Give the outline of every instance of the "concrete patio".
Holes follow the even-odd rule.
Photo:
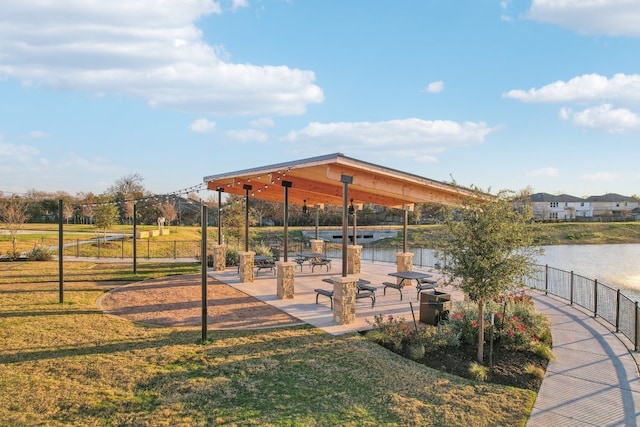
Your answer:
[[[253,282],[242,283],[236,268],[228,268],[224,271],[210,271],[209,276],[228,284],[301,320],[335,335],[370,329],[376,315],[391,315],[397,318],[403,317],[408,321],[412,321],[412,304],[416,320],[419,321],[420,306],[417,296],[415,285],[403,287],[403,300],[401,302],[399,290],[388,288],[384,296],[382,283],[386,281],[395,282],[396,278],[387,274],[396,271],[396,265],[392,263],[362,261],[360,278],[369,280],[376,289],[376,303],[372,309],[370,298],[356,299],[356,319],[354,323],[342,325],[334,322],[329,298],[321,294],[316,305],[316,292],[313,290],[319,288],[331,290],[332,286],[321,279],[341,276],[340,259],[332,259],[333,268],[328,271],[323,267],[312,272],[310,266],[304,264],[302,271],[296,266],[294,284],[294,299],[280,299],[276,296],[277,278],[271,271],[263,270],[256,274]],[[443,279],[438,271],[427,268],[415,268],[415,270],[429,272],[438,283],[437,290],[450,293],[453,300],[463,300],[463,293],[450,286],[443,286]]]

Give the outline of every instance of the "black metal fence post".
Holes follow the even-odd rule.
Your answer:
[[[594,281],[594,317],[597,317],[598,305],[598,282],[596,278]]]
[[[572,270],[570,273],[570,305],[573,305],[574,285],[574,273]]]
[[[620,310],[620,289],[617,289],[616,294],[616,305],[615,324],[615,329],[616,333],[619,332],[619,328]]]
[[[635,301],[635,334],[634,351],[638,351],[640,338],[639,316],[639,312],[638,301]]]
[[[548,282],[549,270],[549,266],[547,265],[545,265],[545,295],[548,295]]]

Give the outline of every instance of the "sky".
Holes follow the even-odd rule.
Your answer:
[[[580,197],[613,193],[631,196],[640,193],[640,0],[350,0],[0,0],[0,192],[6,195],[30,190],[103,193],[120,178],[138,173],[146,190],[162,195],[200,186],[205,176],[336,153],[432,179],[493,192],[505,190],[569,194]]]

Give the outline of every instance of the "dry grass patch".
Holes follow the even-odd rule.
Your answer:
[[[247,331],[209,331],[210,342],[201,345],[199,328],[147,327],[100,313],[94,302],[110,285],[69,283],[66,304],[57,304],[56,287],[49,284],[5,284],[0,287],[0,333],[3,343],[0,354],[0,425],[122,425],[145,426],[180,425],[444,425],[448,426],[523,425],[536,393],[495,385],[474,383],[427,368],[397,355],[356,334],[337,337],[308,326]]]

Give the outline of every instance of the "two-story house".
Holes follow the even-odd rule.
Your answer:
[[[536,193],[531,196],[531,204],[533,216],[537,219],[542,220],[558,220],[569,221],[574,220],[578,217],[589,217],[593,216],[593,211],[591,202],[586,199],[564,194],[560,195],[554,195],[547,193]]]
[[[633,198],[613,193],[609,193],[601,196],[591,196],[585,199],[593,204],[593,216],[600,217],[617,217],[626,218],[632,216],[640,207],[640,202]]]

